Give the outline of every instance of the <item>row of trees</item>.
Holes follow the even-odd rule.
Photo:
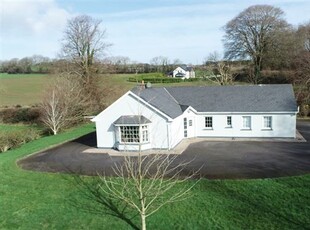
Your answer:
[[[159,72],[165,74],[175,69],[177,66],[182,65],[182,62],[178,59],[176,59],[172,61],[170,61],[168,57],[161,56],[157,56],[151,59],[149,63],[140,63],[133,61],[128,57],[122,56],[115,56],[113,57],[108,57],[102,60],[101,63],[103,67],[102,69],[109,70],[109,72],[118,73],[146,73]]]
[[[31,73],[45,73],[49,72],[49,68],[48,67],[52,61],[50,58],[42,56],[43,55],[34,55],[30,57],[25,57],[21,59],[15,58],[12,59],[7,61],[0,61],[0,72],[5,73],[9,73],[13,74],[20,73],[26,74]]]
[[[171,71],[177,67],[183,63],[178,59],[173,60],[172,62],[166,57],[162,56],[158,56],[151,59],[149,63],[140,63],[132,60],[128,57],[124,56],[112,56],[110,57],[104,57],[93,60],[96,67],[96,71],[102,73],[135,73],[133,74],[141,73],[145,73],[160,72],[165,74]],[[66,57],[62,56],[56,59],[52,59],[38,55],[34,55],[31,57],[27,57],[20,59],[16,58],[6,61],[0,61],[0,72],[5,73],[14,74],[19,73],[23,74],[34,73],[57,73],[62,72],[63,67],[68,65],[70,63]]]

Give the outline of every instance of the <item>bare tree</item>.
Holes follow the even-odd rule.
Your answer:
[[[68,20],[67,26],[64,32],[62,52],[65,58],[66,58],[73,62],[78,68],[76,72],[83,80],[84,85],[90,83],[90,79],[95,72],[93,68],[94,62],[96,58],[99,58],[110,44],[105,42],[106,31],[101,28],[102,21],[91,17],[86,15],[81,15]]]
[[[49,57],[45,57],[41,55],[34,55],[30,57],[32,60],[33,64],[36,64],[47,63],[51,61]]]
[[[271,47],[277,43],[277,36],[278,31],[286,30],[289,26],[283,18],[284,12],[279,8],[268,5],[254,5],[246,9],[230,21],[224,26],[225,34],[224,38],[225,58],[232,59],[239,58],[243,59],[248,57],[252,60],[254,71],[254,84],[257,84],[260,79],[263,60],[268,48]]]
[[[298,26],[295,35],[295,42],[298,46],[295,48],[296,52],[293,57],[290,61],[291,67],[294,72],[292,76],[292,82],[297,86],[295,91],[297,100],[300,107],[300,114],[304,116],[308,116],[310,111],[310,22],[306,23]]]
[[[40,104],[41,110],[41,119],[44,125],[52,131],[55,136],[61,129],[62,129],[76,122],[81,120],[87,104],[87,100],[83,95],[82,97],[83,90],[80,82],[68,74],[64,74],[66,75],[56,77],[55,82],[46,89],[44,94],[42,103]]]
[[[307,117],[310,111],[310,53],[306,50],[303,51],[299,53],[299,54],[294,61],[294,65],[296,69],[295,72],[293,82],[298,86],[296,90],[296,97],[301,109],[301,114]]]
[[[296,30],[293,28],[287,28],[286,30],[278,31],[274,34],[274,35],[276,42],[271,46],[269,46],[264,55],[264,58],[262,62],[262,66],[264,66],[264,69],[283,70],[287,70],[290,68],[290,64],[300,50],[298,42],[296,42]]]
[[[20,68],[22,73],[31,73],[32,71],[31,66],[32,68],[33,63],[32,59],[29,57],[25,57],[23,58],[20,60],[19,60],[18,64]]]
[[[298,26],[298,28],[296,34],[298,40],[299,46],[300,44],[300,49],[305,51],[310,52],[310,21],[306,23]]]
[[[131,61],[129,57],[123,56],[113,56],[108,58],[110,62],[114,67],[117,73],[128,73],[129,71],[129,66],[131,63]]]
[[[155,66],[157,71],[160,72],[164,72],[164,73],[168,70],[169,66],[169,59],[167,57],[161,56],[157,56],[155,57],[150,60],[150,64]]]
[[[209,54],[205,61],[207,68],[208,79],[220,85],[232,85],[234,81],[235,77],[235,73],[233,73],[231,65],[226,61],[220,60],[220,56],[217,51]]]
[[[106,196],[117,201],[122,201],[138,213],[141,221],[141,229],[146,230],[146,219],[159,210],[163,206],[173,202],[181,201],[188,197],[190,191],[197,182],[189,183],[184,183],[195,176],[197,174],[193,172],[188,175],[181,175],[185,167],[190,162],[174,162],[178,155],[164,155],[160,154],[148,155],[142,155],[142,151],[139,151],[137,156],[133,157],[128,155],[124,155],[124,163],[114,167],[114,172],[118,179],[104,176],[100,176],[102,182],[100,188]]]

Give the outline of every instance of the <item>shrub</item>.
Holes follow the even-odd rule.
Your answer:
[[[0,132],[0,152],[4,152],[9,150],[20,146],[21,145],[31,141],[39,138],[41,136],[40,135],[39,131],[33,128],[28,128],[30,129],[24,130],[5,131]]]
[[[21,108],[15,107],[17,108],[12,108],[4,109],[0,111],[0,121],[4,123],[18,123],[22,122],[27,123],[38,123],[40,115],[40,111],[39,108]]]
[[[1,152],[5,152],[6,151],[22,144],[23,140],[23,136],[24,134],[20,131],[14,131],[10,132],[1,132],[0,135],[0,150]]]
[[[304,117],[308,117],[306,116],[310,115],[310,106],[307,104],[303,104],[301,105],[300,106],[300,115]]]

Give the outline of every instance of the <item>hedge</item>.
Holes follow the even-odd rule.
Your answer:
[[[16,108],[12,108],[2,109],[0,111],[0,122],[5,123],[21,123],[19,122],[28,123],[36,123],[39,121],[40,113],[40,109],[36,107],[32,108],[20,108],[20,106],[16,106]]]
[[[160,77],[156,78],[152,77],[140,77],[134,78],[136,77],[131,77],[127,80],[130,82],[139,82],[144,81],[146,84],[147,82],[154,83],[171,83],[186,82],[190,82],[202,80],[199,78],[195,78],[183,79],[185,80],[178,78],[174,78]]]

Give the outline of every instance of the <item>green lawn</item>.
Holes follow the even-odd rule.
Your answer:
[[[201,180],[192,191],[193,196],[182,202],[166,206],[161,211],[150,217],[148,221],[149,229],[307,229],[310,225],[310,175],[273,179],[251,180]],[[58,135],[45,137],[26,144],[19,148],[0,154],[0,229],[130,229],[123,220],[107,215],[86,212],[72,204],[72,200],[83,201],[83,197],[74,183],[70,175],[26,171],[19,168],[16,164],[17,160],[32,153],[77,137],[95,130],[93,124],[87,124]],[[84,178],[89,181],[93,180],[92,176]],[[137,220],[132,220],[137,224]]]

